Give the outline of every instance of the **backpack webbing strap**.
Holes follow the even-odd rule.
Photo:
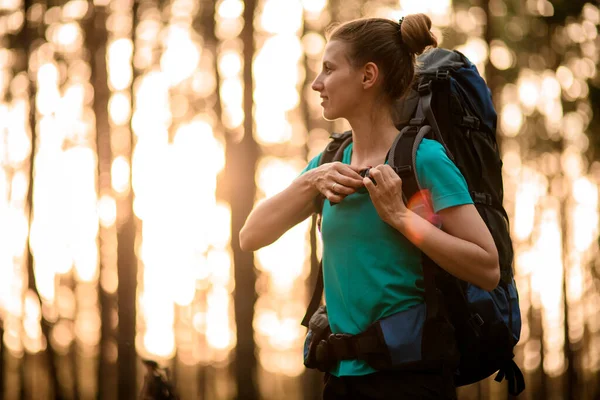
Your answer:
[[[317,310],[320,304],[323,292],[324,287],[323,276],[323,270],[322,259],[319,263],[319,268],[316,281],[314,290],[305,315],[302,320],[301,325],[308,328],[310,320],[312,316]]]
[[[454,162],[454,158],[444,141],[439,125],[432,109],[432,105],[433,93],[432,86],[435,82],[432,80],[418,84],[418,91],[420,95],[420,99],[415,116],[415,119],[426,118],[429,124],[433,129],[436,139],[444,148],[449,158]]]
[[[320,165],[331,162],[341,160],[345,149],[349,145],[352,140],[352,131],[347,131],[340,134],[334,133],[330,136],[332,140],[327,146],[322,155],[319,164]],[[308,328],[310,319],[317,310],[321,302],[324,287],[323,276],[323,267],[322,260],[319,261],[319,269],[317,275],[317,279],[314,290],[305,315],[301,323],[304,326]],[[323,205],[325,198],[321,193],[314,200],[315,207],[319,215],[322,211]]]
[[[425,291],[424,296],[426,307],[426,319],[430,319],[438,316],[440,311],[438,293],[435,280],[435,268],[437,268],[436,264],[423,252],[421,252],[421,261],[423,272]]]
[[[332,334],[326,339],[329,345],[330,355],[334,360],[364,359],[371,355],[376,355],[387,356],[390,364],[386,366],[391,368],[391,359],[389,359],[389,352],[379,324],[372,324],[364,331],[356,335],[342,334]]]
[[[494,380],[500,382],[505,378],[508,382],[508,393],[513,396],[516,396],[522,392],[525,388],[525,380],[522,372],[515,362],[514,360],[509,360],[506,364],[498,373]]]
[[[420,191],[420,185],[416,173],[416,154],[419,146],[423,138],[429,135],[431,131],[431,127],[427,125],[421,127],[411,126],[404,128],[399,137],[393,144],[390,150],[389,164],[402,179],[402,189],[405,200],[410,200],[414,195]]]
[[[516,396],[522,392],[525,388],[525,380],[522,372],[514,360],[509,360],[499,371],[495,378],[496,382],[500,382],[505,378],[508,382],[508,391],[511,396]],[[509,346],[508,353],[512,353],[512,350],[516,344],[512,332],[513,321],[512,308],[512,304],[509,300],[508,304],[509,310],[509,326],[508,324]],[[501,281],[500,284],[506,292],[508,297],[508,283]]]

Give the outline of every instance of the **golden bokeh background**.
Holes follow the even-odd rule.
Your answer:
[[[529,0],[0,0],[0,384],[5,399],[132,399],[138,396],[145,375],[140,359],[152,359],[167,367],[182,399],[315,399],[321,391],[320,376],[301,364],[305,329],[300,324],[314,281],[320,246],[312,220],[299,224],[273,244],[253,254],[240,252],[237,234],[253,204],[282,190],[327,143],[329,132],[347,129],[345,121],[323,121],[318,95],[309,86],[319,70],[326,28],[333,22],[365,16],[397,17],[421,11],[431,16],[441,46],[463,51],[476,65],[491,87],[499,118],[498,136],[504,160],[505,207],[510,214],[523,327],[515,358],[526,375],[528,387],[521,399],[596,399],[600,394],[600,267],[598,260],[599,115],[600,9],[593,2]],[[460,399],[507,399],[506,386],[486,381],[458,390]]]

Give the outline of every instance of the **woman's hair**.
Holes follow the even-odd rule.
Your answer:
[[[349,45],[347,56],[351,65],[358,68],[369,62],[373,62],[377,65],[382,76],[382,84],[384,92],[392,102],[402,97],[413,82],[415,71],[415,63],[416,55],[420,54],[429,46],[437,47],[437,41],[431,30],[431,20],[426,14],[413,14],[406,16],[398,22],[382,18],[367,18],[350,21],[334,27],[328,36],[328,40],[339,40]]]

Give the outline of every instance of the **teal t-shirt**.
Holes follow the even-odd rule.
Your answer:
[[[397,231],[380,218],[366,190],[362,190],[347,197],[334,207],[326,200],[323,207],[321,231],[323,246],[323,261],[324,289],[329,321],[333,333],[357,334],[366,330],[369,325],[376,321],[424,302],[420,250]],[[424,139],[417,151],[416,158],[417,175],[422,188],[430,191],[435,212],[449,207],[472,203],[464,177],[437,141]],[[360,360],[343,360],[330,372],[336,376],[365,375],[376,371]],[[352,143],[344,151],[342,163],[350,164]],[[303,173],[318,166],[320,155],[309,162]]]

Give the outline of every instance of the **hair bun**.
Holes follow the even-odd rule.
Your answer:
[[[402,41],[411,54],[419,55],[428,47],[437,47],[437,40],[431,31],[431,19],[425,14],[420,13],[418,14],[410,14],[401,19],[400,30]]]

